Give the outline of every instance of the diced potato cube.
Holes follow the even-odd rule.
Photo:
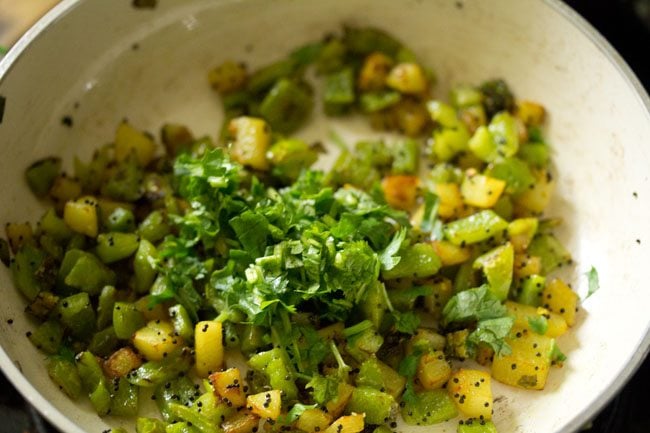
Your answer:
[[[328,413],[320,409],[307,409],[299,416],[295,424],[295,427],[307,433],[314,433],[324,431],[332,422],[332,416]]]
[[[130,154],[135,153],[138,163],[142,166],[146,166],[153,160],[156,146],[152,138],[148,135],[136,129],[127,122],[123,122],[117,127],[115,138],[115,158],[117,162],[121,162],[127,159]]]
[[[93,238],[97,236],[98,230],[97,202],[94,197],[86,196],[87,197],[82,197],[75,201],[68,201],[65,205],[63,218],[66,224],[74,231],[88,236]]]
[[[357,84],[360,90],[364,91],[373,90],[379,90],[384,87],[389,72],[392,66],[393,62],[389,57],[382,53],[378,52],[374,52],[366,57],[359,73]]]
[[[30,223],[28,221],[24,223],[7,223],[5,226],[5,233],[9,242],[11,249],[14,254],[19,250],[21,246],[32,241],[33,235],[33,231]]]
[[[460,411],[468,417],[479,418],[487,420],[492,418],[493,399],[491,387],[491,377],[489,373],[479,370],[461,369],[453,373],[447,385],[447,389]]]
[[[262,418],[275,420],[279,417],[281,409],[281,390],[270,390],[258,394],[250,395],[246,398],[246,405],[252,413]]]
[[[524,278],[531,275],[539,275],[541,272],[541,258],[537,256],[530,256],[526,254],[515,254],[514,258],[513,267],[513,273],[514,277],[519,279]]]
[[[144,327],[136,331],[133,337],[133,344],[140,354],[150,361],[159,361],[166,357],[184,344],[183,340],[180,336],[176,336],[173,325],[169,322],[156,320],[157,321],[151,321]]]
[[[539,335],[526,329],[518,330],[514,329],[511,337],[506,339],[513,352],[509,355],[495,356],[492,365],[492,375],[496,380],[509,385],[523,388],[540,390],[544,388],[548,375],[551,362],[550,358],[554,340],[550,337]]]
[[[441,388],[449,379],[451,375],[451,368],[442,351],[434,351],[422,355],[419,359],[417,371],[417,378],[424,389],[431,390]]]
[[[535,102],[522,100],[523,101],[517,101],[516,116],[520,119],[527,125],[534,126],[538,126],[542,124],[544,120],[545,116],[545,110],[543,106]]]
[[[405,135],[412,137],[419,135],[430,121],[430,117],[427,111],[423,105],[411,99],[404,99],[392,106],[390,110],[396,124],[396,128]]]
[[[240,407],[246,405],[246,396],[243,391],[244,384],[241,378],[240,370],[237,368],[230,368],[224,371],[212,373],[209,377],[211,383],[215,391],[222,399],[228,403],[232,403],[233,407]]]
[[[82,188],[79,181],[60,174],[55,180],[49,192],[49,196],[58,204],[63,204],[68,201],[76,199],[82,194]]]
[[[515,213],[520,216],[531,215],[539,215],[544,211],[551,199],[555,186],[555,181],[547,170],[537,170],[533,172],[536,179],[531,188],[527,189],[521,194],[515,198]]]
[[[230,152],[233,159],[242,164],[260,170],[266,170],[269,166],[266,154],[271,142],[271,134],[270,127],[263,119],[244,116],[232,119],[228,126],[229,133],[234,139]]]
[[[394,175],[392,176],[386,176],[382,181],[382,187],[387,203],[391,206],[397,209],[408,210],[412,209],[416,203],[417,193],[419,185],[419,179],[417,176],[399,175]]]
[[[330,401],[326,403],[325,408],[326,406],[327,411],[332,417],[336,417],[341,414],[351,398],[352,394],[354,390],[354,387],[346,383],[340,383],[338,387],[338,393],[336,397]]]
[[[479,174],[467,175],[462,182],[460,189],[464,202],[469,205],[484,208],[490,208],[494,206],[505,189],[506,182],[502,180]]]
[[[260,418],[256,415],[249,412],[242,411],[227,419],[227,421],[223,422],[221,426],[224,432],[225,433],[252,433],[257,431]]]
[[[472,254],[471,249],[465,247],[461,247],[444,240],[433,241],[434,248],[441,261],[443,266],[450,266],[460,264],[470,259]]]
[[[186,126],[172,123],[165,123],[161,129],[161,139],[168,155],[172,157],[178,155],[181,151],[190,149],[195,140],[195,139],[190,130]]]
[[[195,349],[196,369],[199,376],[205,377],[214,372],[218,371],[222,368],[224,357],[222,323],[217,321],[201,321],[196,324],[195,329]]]
[[[330,425],[323,433],[357,433],[363,430],[365,425],[364,420],[364,414],[357,414],[353,413],[353,414],[347,416],[343,416],[339,418]]]
[[[560,279],[554,279],[548,283],[542,292],[542,305],[551,312],[561,315],[569,326],[573,326],[575,322],[575,316],[578,305],[578,296],[565,282]]]
[[[438,211],[439,216],[446,219],[456,217],[460,215],[463,208],[464,204],[459,185],[455,183],[437,183],[434,191],[439,198],[440,201]]]
[[[125,376],[131,371],[139,367],[142,363],[142,358],[129,347],[123,347],[115,352],[104,362],[103,367],[105,374],[110,378],[117,378]]]
[[[421,66],[415,63],[399,63],[391,69],[386,79],[386,84],[390,87],[402,93],[411,94],[420,94],[427,90],[428,86],[428,81],[425,73]]]
[[[547,322],[547,329],[544,335],[548,337],[556,337],[565,333],[568,328],[566,321],[561,315],[551,312],[544,308],[531,306],[517,303],[512,301],[506,301],[505,305],[509,315],[513,316],[515,320],[513,326],[515,328],[526,329],[533,331],[530,326],[529,319],[534,319],[540,317],[546,318]]]
[[[226,61],[208,72],[208,79],[212,87],[220,93],[228,93],[242,89],[247,82],[248,76],[245,63],[230,61]]]
[[[142,313],[145,320],[150,321],[167,321],[169,318],[168,310],[164,304],[159,303],[154,306],[150,306],[151,300],[149,294],[139,299],[134,303],[136,310]]]

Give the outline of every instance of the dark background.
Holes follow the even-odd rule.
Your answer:
[[[650,0],[567,0],[568,4],[576,10],[601,32],[618,51],[635,72],[647,90],[650,90]],[[650,433],[650,411],[647,407],[648,393],[650,386],[650,360],[646,360],[644,364],[621,392],[594,420],[590,428],[584,430],[584,433]],[[21,397],[13,388],[4,376],[0,374],[0,433],[51,433],[55,432]]]

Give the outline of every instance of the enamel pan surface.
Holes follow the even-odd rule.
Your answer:
[[[496,425],[501,433],[554,433],[576,431],[610,400],[635,370],[647,354],[650,296],[645,272],[650,262],[650,189],[647,176],[650,165],[650,99],[627,65],[604,39],[569,7],[555,0],[426,0],[300,0],[159,0],[154,8],[136,7],[129,0],[64,0],[27,32],[0,63],[0,223],[38,220],[45,207],[31,196],[23,179],[24,169],[37,158],[55,154],[70,163],[74,155],[89,159],[92,149],[111,141],[117,123],[125,117],[135,126],[154,132],[166,121],[185,123],[197,134],[217,135],[222,114],[219,103],[206,82],[206,70],[227,59],[244,60],[253,68],[285,55],[290,49],[339,29],[342,24],[371,25],[389,30],[408,45],[438,74],[436,96],[444,99],[451,84],[504,77],[519,97],[542,102],[549,114],[546,135],[553,148],[557,189],[548,216],[562,216],[565,222],[558,235],[574,255],[575,266],[562,272],[582,296],[588,291],[584,273],[593,266],[599,270],[601,289],[582,304],[576,325],[558,341],[569,358],[563,369],[553,369],[544,392],[518,391],[493,382]],[[60,430],[72,433],[99,432],[112,426],[133,425],[110,417],[99,419],[87,402],[73,403],[46,376],[45,359],[24,336],[34,325],[23,312],[26,303],[13,288],[8,270],[0,266],[0,366],[21,393]],[[328,124],[316,113],[311,126],[300,132],[302,138],[327,142],[333,128],[348,141],[371,133],[363,123],[353,120]],[[430,427],[399,427],[402,432],[456,432],[456,422]],[[145,403],[141,415],[151,410],[149,398],[141,398]]]

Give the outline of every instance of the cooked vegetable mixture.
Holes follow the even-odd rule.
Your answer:
[[[218,142],[195,136],[183,125],[165,124],[161,132],[162,148],[152,136],[125,122],[119,125],[112,143],[98,149],[89,162],[74,160],[74,175],[66,175],[57,156],[40,160],[28,167],[25,177],[34,194],[52,204],[37,223],[7,223],[5,240],[0,241],[0,259],[10,266],[14,284],[28,302],[26,311],[40,323],[27,337],[47,358],[47,371],[54,382],[72,399],[88,398],[99,415],[137,417],[141,399],[154,399],[161,418],[136,418],[137,433],[254,433],[261,427],[268,432],[391,433],[400,418],[409,425],[430,425],[459,417],[459,433],[494,433],[492,380],[531,390],[542,390],[552,367],[566,360],[555,340],[574,324],[578,297],[567,283],[550,275],[572,258],[552,232],[561,220],[541,217],[556,184],[549,168],[550,151],[541,133],[545,112],[541,104],[517,99],[503,80],[454,87],[447,102],[432,97],[433,75],[406,47],[384,32],[369,28],[345,28],[342,34],[297,49],[287,57],[250,73],[244,64],[227,61],[210,72],[208,79],[223,103],[226,119]],[[316,103],[330,116],[365,115],[374,128],[402,132],[403,139],[367,140],[343,148],[328,173],[309,169],[324,149],[288,135],[307,123]],[[474,368],[455,368],[453,360],[475,359]],[[239,351],[247,365],[232,364]]]

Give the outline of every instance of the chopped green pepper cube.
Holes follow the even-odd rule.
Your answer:
[[[488,239],[499,234],[508,227],[508,223],[491,210],[484,210],[468,217],[450,222],[445,225],[443,229],[446,238],[455,245],[467,245],[477,243]]]
[[[108,231],[113,232],[123,232],[127,233],[135,231],[135,218],[131,210],[118,207],[111,213],[104,218],[102,222]]]
[[[486,277],[489,287],[492,292],[499,300],[504,301],[508,296],[513,276],[514,250],[510,242],[495,248],[480,256],[475,260],[473,265],[475,269],[482,269]]]
[[[311,93],[305,86],[285,78],[280,80],[275,84],[264,98],[259,108],[260,113],[269,123],[273,131],[281,133],[290,133],[299,128],[310,114],[313,103]]]
[[[143,314],[137,309],[136,304],[124,302],[115,302],[113,309],[113,325],[116,336],[121,339],[128,339],[139,329],[145,325],[145,320]]]
[[[379,91],[365,92],[360,95],[359,102],[362,111],[369,113],[377,112],[390,107],[398,103],[401,99],[401,95],[399,92],[391,90],[381,90]]]
[[[189,342],[193,340],[194,330],[194,325],[186,309],[180,303],[169,308],[169,313],[174,329],[184,340]]]
[[[90,338],[96,329],[96,320],[95,313],[89,295],[85,292],[81,292],[62,299],[59,302],[55,311],[60,321],[71,333],[75,337],[82,340],[86,340]]]
[[[97,311],[97,325],[98,329],[103,329],[112,323],[113,317],[113,308],[116,301],[117,292],[114,286],[108,285],[103,287],[99,295]]]
[[[111,326],[95,333],[92,337],[88,345],[88,350],[97,355],[105,357],[113,353],[119,344],[119,341],[112,326]]]
[[[291,59],[286,59],[271,64],[257,70],[249,79],[247,88],[250,93],[254,94],[267,89],[274,85],[278,81],[291,75],[295,69],[295,61]]]
[[[100,416],[106,415],[111,407],[111,394],[107,384],[107,380],[105,377],[101,366],[93,353],[85,351],[78,354],[76,358],[76,362],[77,368],[83,387],[88,394],[92,405]]]
[[[361,364],[356,380],[357,387],[370,387],[387,393],[396,399],[402,394],[406,381],[400,374],[389,366],[380,361],[375,358],[370,358]]]
[[[376,331],[373,327],[367,329],[348,338],[346,348],[347,352],[358,362],[364,362],[379,351],[384,342],[383,336]]]
[[[275,348],[268,351],[262,352],[252,356],[247,363],[254,369],[263,373],[267,377],[272,388],[283,391],[283,398],[290,401],[296,398],[298,394],[298,390],[295,384],[291,371],[290,362],[287,354],[282,348]]]
[[[523,161],[515,157],[511,157],[495,161],[487,170],[486,175],[506,181],[506,187],[505,191],[510,194],[516,195],[522,193],[535,183],[535,178],[531,172],[529,166]]]
[[[56,212],[53,208],[49,208],[41,218],[39,222],[39,227],[42,233],[50,236],[58,242],[66,242],[73,236],[73,232],[61,218],[57,216]]]
[[[129,381],[133,384],[140,387],[153,387],[179,377],[179,374],[187,372],[192,366],[194,361],[189,349],[185,349],[164,358],[160,361],[152,361],[146,362],[126,376]]]
[[[171,229],[163,213],[159,210],[155,210],[148,215],[139,225],[137,232],[141,237],[152,243],[155,243],[163,239],[166,235],[170,233]]]
[[[381,52],[389,56],[394,58],[402,46],[402,44],[384,31],[370,27],[356,28],[347,26],[344,30],[343,41],[348,50],[353,53],[359,55],[366,55],[375,52]]]
[[[140,244],[138,235],[133,233],[110,232],[98,235],[96,251],[98,257],[105,263],[111,263],[130,257],[138,248]]]
[[[101,187],[101,194],[116,200],[132,202],[142,197],[143,191],[141,187],[144,176],[143,170],[140,166],[135,152],[129,155],[125,160],[118,164],[115,174],[108,179]]]
[[[390,419],[396,405],[394,398],[389,394],[370,387],[356,387],[353,391],[349,402],[346,407],[347,412],[365,413],[365,421],[367,424],[376,425],[385,423],[387,419]]]
[[[117,416],[135,416],[138,412],[138,397],[139,391],[138,387],[130,383],[125,377],[117,378],[113,388],[113,397],[110,406],[110,413]]]
[[[541,305],[541,295],[546,283],[546,277],[539,275],[529,275],[522,281],[521,286],[517,295],[517,302],[522,304],[534,306],[536,307]]]
[[[74,362],[59,356],[54,356],[49,359],[47,366],[48,375],[70,398],[75,399],[80,397],[82,390],[81,380]]]
[[[365,318],[366,318],[372,322],[376,329],[380,328],[384,319],[388,306],[385,294],[385,289],[382,283],[378,282],[376,284],[372,284],[367,290],[364,301],[360,304],[360,308]]]
[[[136,422],[136,433],[166,433],[165,424],[164,422],[158,419],[154,418],[149,418],[139,417]]]
[[[328,74],[325,78],[323,101],[326,114],[339,114],[353,103],[356,99],[353,72],[351,68],[344,68],[342,70]]]
[[[149,291],[157,275],[157,270],[155,265],[158,255],[156,247],[152,243],[145,239],[141,239],[133,262],[134,272],[134,285],[137,293],[145,293]]]
[[[202,433],[220,433],[221,429],[200,413],[184,405],[173,402],[169,404],[169,410],[175,419],[182,420],[195,427]]]
[[[398,174],[415,174],[418,169],[420,145],[415,139],[406,139],[397,143],[393,149],[394,159],[392,166],[392,172]]]
[[[456,417],[458,413],[456,406],[446,390],[442,389],[419,392],[414,398],[404,402],[401,412],[405,423],[411,425],[431,425],[443,422]]]
[[[545,143],[526,143],[519,148],[518,157],[535,168],[547,168],[550,157],[550,149]]]
[[[114,285],[116,281],[116,276],[114,272],[103,264],[95,255],[81,250],[68,250],[59,269],[59,278],[65,286],[86,292],[92,295],[98,294],[105,285]]]
[[[397,265],[390,270],[382,271],[382,275],[384,279],[406,278],[418,278],[427,277],[436,274],[442,265],[440,258],[438,257],[432,244],[426,243],[416,243],[399,252],[401,258]]]
[[[542,270],[542,274],[548,274],[560,266],[567,264],[571,261],[571,255],[557,238],[551,234],[542,234],[535,235],[527,250],[527,253],[532,256],[538,256],[541,258]]]
[[[12,279],[16,288],[30,301],[34,300],[43,287],[43,281],[39,276],[38,271],[45,265],[46,257],[45,253],[39,249],[26,243],[15,253],[14,260],[10,263],[10,268],[12,272]]]
[[[272,165],[272,174],[277,177],[285,181],[295,181],[298,177],[303,169],[309,168],[318,158],[317,152],[311,148],[308,144],[301,140],[297,139],[281,139],[272,145],[268,153],[270,161]]]
[[[58,353],[63,337],[64,332],[63,328],[59,322],[53,320],[49,320],[39,325],[39,326],[28,336],[33,345],[47,354],[54,354]]]
[[[28,185],[32,191],[36,196],[43,197],[48,193],[61,169],[61,159],[57,157],[48,157],[35,162],[28,167],[25,173]]]
[[[184,377],[175,378],[164,383],[162,383],[155,389],[154,394],[156,399],[156,403],[162,415],[164,420],[168,422],[176,418],[169,408],[170,404],[176,402],[182,404],[191,404],[195,397],[196,391],[193,381],[187,377],[183,376]]]

